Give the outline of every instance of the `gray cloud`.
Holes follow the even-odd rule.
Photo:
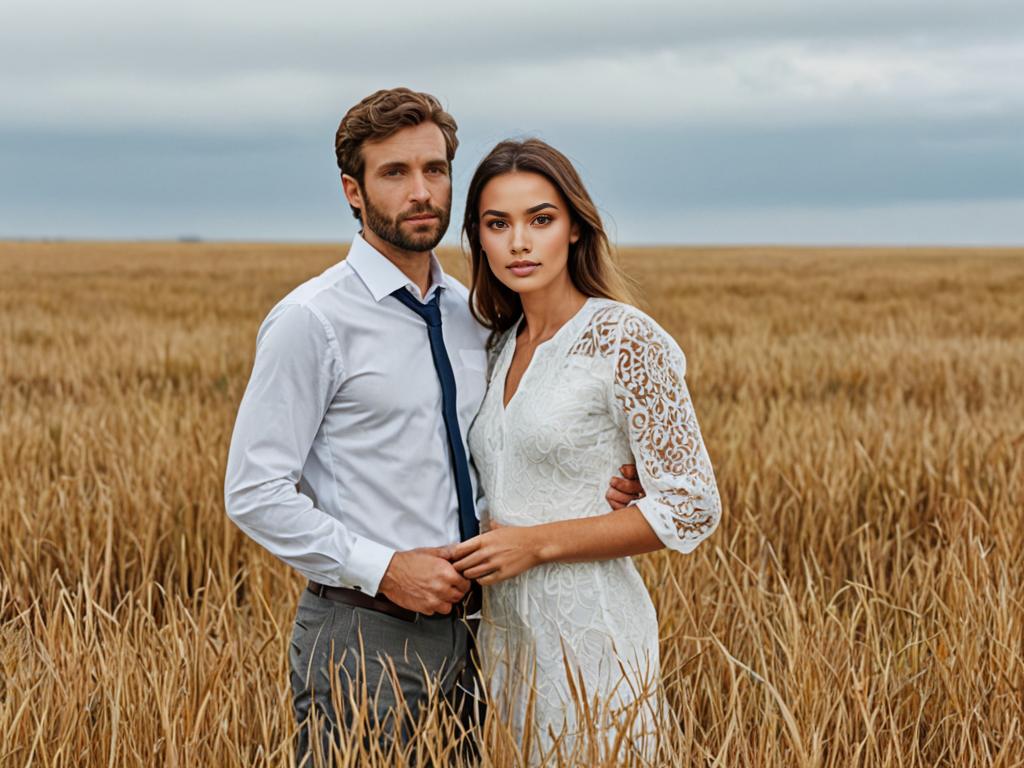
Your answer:
[[[917,210],[914,231],[924,242],[949,237],[948,228],[935,225],[934,234],[915,228],[931,220],[919,212],[957,205],[987,207],[995,218],[1024,196],[1024,3],[741,0],[714,4],[631,3],[630,6],[532,0],[501,8],[468,3],[389,3],[386,9],[326,0],[293,4],[185,0],[176,5],[105,0],[92,4],[8,1],[0,11],[0,233],[173,236],[181,231],[218,236],[343,237],[351,231],[329,155],[331,135],[344,108],[375,88],[406,84],[439,94],[461,121],[457,186],[467,180],[474,163],[498,139],[515,134],[542,134],[580,163],[597,197],[628,240],[663,240],[679,231],[672,222],[703,214],[700,239],[758,240],[766,222],[787,220],[779,211],[824,211],[815,221],[862,221],[873,210]],[[1002,228],[971,228],[971,217],[945,217],[959,223],[964,241]],[[707,224],[733,218],[717,237],[706,238]]]
[[[638,0],[627,5],[569,0],[557,3],[527,0],[512,7],[491,7],[469,2],[424,3],[394,0],[384,10],[372,4],[343,4],[327,0],[279,4],[225,0],[214,4],[193,0],[169,4],[123,0],[104,0],[89,4],[63,2],[42,4],[25,0],[8,0],[0,34],[1,61],[39,72],[65,72],[67,65],[107,70],[127,68],[169,75],[296,69],[335,72],[342,68],[402,75],[411,67],[437,70],[553,62],[582,57],[627,55],[683,46],[791,41],[930,40],[941,42],[1017,40],[1024,17],[1024,6],[1012,0],[934,3],[923,0],[869,0],[855,4],[838,0],[778,0],[772,3],[750,0],[695,4]]]

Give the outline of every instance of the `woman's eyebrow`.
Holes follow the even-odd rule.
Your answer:
[[[557,210],[557,206],[551,203],[545,202],[532,207],[526,210],[526,214],[532,214],[537,212],[546,208],[552,208]]]
[[[545,203],[541,203],[526,210],[525,213],[528,215],[535,213],[546,208],[559,209],[554,204],[546,202]],[[500,211],[492,209],[489,209],[481,213],[481,216],[491,215],[500,218],[510,216],[507,212]]]

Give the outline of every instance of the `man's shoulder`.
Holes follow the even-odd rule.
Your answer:
[[[347,261],[341,261],[328,268],[323,272],[309,279],[292,289],[278,304],[283,305],[301,305],[316,309],[322,309],[337,302],[342,296],[353,288],[353,281],[358,282],[358,277]]]
[[[285,315],[292,315],[292,322],[297,322],[296,315],[308,315],[316,317],[319,322],[326,325],[334,325],[336,320],[345,313],[342,308],[346,302],[346,298],[353,290],[353,279],[358,283],[358,278],[354,271],[345,261],[341,261],[295,287],[272,307],[265,317],[261,326],[260,335],[264,334],[271,326],[279,323]]]

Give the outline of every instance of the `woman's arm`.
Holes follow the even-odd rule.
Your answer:
[[[465,577],[486,585],[509,579],[537,565],[554,562],[579,562],[610,559],[647,553],[665,547],[637,507],[629,506],[602,515],[530,526],[495,526],[489,531],[455,546],[453,566]]]
[[[666,547],[688,553],[715,530],[721,517],[721,503],[711,464],[699,428],[685,382],[685,357],[673,339],[650,318],[634,309],[621,316],[614,338],[601,338],[600,352],[612,358],[612,372],[608,395],[609,411],[628,438],[639,478],[646,494],[624,508],[602,515],[533,526],[499,528],[455,547],[454,565],[466,578],[478,578],[485,584],[507,579],[541,563],[598,560],[634,555]]]

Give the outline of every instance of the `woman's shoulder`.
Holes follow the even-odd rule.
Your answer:
[[[592,318],[613,319],[619,322],[630,320],[642,322],[660,328],[653,318],[635,305],[620,301],[601,297],[594,297],[588,300],[592,308]]]
[[[629,338],[634,336],[654,338],[667,337],[667,333],[654,318],[634,305],[615,300],[603,298],[592,298],[590,302],[591,310],[583,335],[589,337],[598,342],[600,347],[610,353],[624,337]]]
[[[660,348],[670,356],[682,358],[681,362],[685,365],[685,359],[677,342],[653,317],[634,305],[609,299],[596,298],[591,300],[592,310],[587,326],[574,347],[574,352],[607,357],[625,355],[630,358],[641,356],[644,349],[655,347]]]

